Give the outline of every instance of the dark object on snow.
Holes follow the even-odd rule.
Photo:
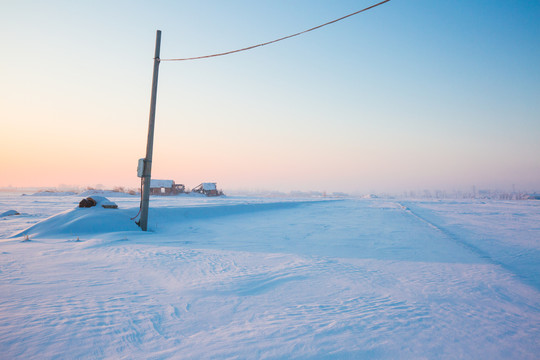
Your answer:
[[[96,206],[97,203],[93,198],[89,197],[80,201],[79,206],[81,208],[89,208],[91,207]]]
[[[113,202],[108,200],[107,198],[99,196],[96,196],[92,197],[88,197],[84,199],[79,203],[79,207],[82,208],[88,208],[96,206],[100,206],[107,209],[116,209],[119,207]]]
[[[15,210],[9,210],[5,212],[0,214],[0,217],[4,217],[11,216],[20,215],[20,213]]]
[[[108,204],[102,204],[102,207],[108,209],[116,209],[119,207],[116,204],[112,203]]]

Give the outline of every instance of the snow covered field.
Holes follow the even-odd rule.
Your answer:
[[[540,201],[425,201],[372,199],[312,200],[235,197],[213,198],[179,196],[151,199],[150,232],[144,234],[128,219],[138,213],[138,196],[107,197],[119,205],[119,209],[75,209],[82,196],[22,196],[18,194],[0,194],[0,215],[12,209],[21,214],[0,216],[0,355],[1,359],[100,358],[144,359],[193,358],[334,358],[433,359],[437,358],[498,359],[537,359],[540,351]]]

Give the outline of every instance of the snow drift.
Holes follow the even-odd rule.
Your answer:
[[[98,235],[109,233],[141,230],[131,218],[137,213],[137,208],[121,209],[106,209],[101,206],[115,204],[103,196],[95,196],[91,196],[97,202],[96,206],[89,208],[75,208],[52,216],[13,235],[12,238],[27,236],[34,238],[60,238],[91,234]],[[280,210],[293,208],[315,202],[313,201],[277,202],[242,204],[194,206],[188,207],[169,207],[151,208],[149,216],[155,228],[150,227],[150,232],[159,229],[174,227],[187,219],[207,219],[215,217],[228,216],[272,210]]]

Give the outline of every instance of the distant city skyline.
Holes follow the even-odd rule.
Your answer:
[[[295,191],[300,190],[357,193],[409,191],[413,189],[501,189],[540,190],[540,3],[495,1],[460,2],[393,1],[317,31],[244,53],[200,61],[161,64],[157,105],[153,178],[171,179],[192,187],[204,181],[215,181],[224,189]],[[376,3],[365,1],[304,1],[293,2],[207,1],[116,2],[24,1],[3,2],[0,14],[0,44],[5,54],[0,60],[2,79],[0,86],[0,187],[56,187],[62,184],[138,187],[137,160],[145,155],[155,30],[162,30],[162,58],[195,56],[241,48],[301,31]]]

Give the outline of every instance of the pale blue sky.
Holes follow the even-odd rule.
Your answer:
[[[153,176],[157,178],[171,178],[192,187],[203,181],[217,181],[226,189],[317,190],[359,192],[430,188],[468,188],[473,187],[540,189],[540,1],[415,1],[393,0],[377,8],[305,35],[247,52],[196,62],[162,63],[160,67]],[[301,31],[376,3],[365,1],[191,1],[18,1],[0,1],[0,45],[4,56],[0,58],[1,177],[0,185],[103,184],[137,186],[136,162],[145,149],[155,31],[162,30],[162,58],[196,56],[244,47]]]

